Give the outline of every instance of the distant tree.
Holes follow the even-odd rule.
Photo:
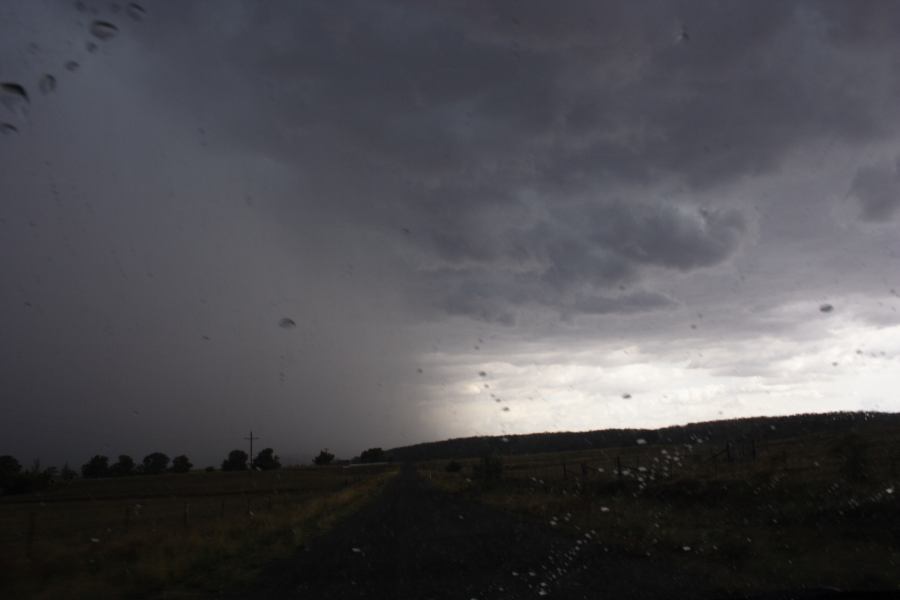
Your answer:
[[[0,479],[4,479],[8,477],[11,477],[20,473],[22,468],[20,463],[12,455],[2,455],[0,458]]]
[[[222,466],[222,471],[238,471],[247,470],[248,466],[248,454],[241,450],[232,450],[229,454],[226,460],[223,461]]]
[[[262,470],[271,470],[281,468],[279,457],[274,454],[274,450],[271,448],[266,448],[259,452],[252,465],[257,469]]]
[[[386,460],[386,455],[383,449],[379,447],[367,449],[360,454],[360,462],[365,463],[371,463],[382,462]]]
[[[189,471],[193,466],[186,455],[180,455],[175,457],[172,461],[172,471],[176,473],[185,473]]]
[[[168,467],[170,459],[166,454],[159,452],[154,452],[144,457],[142,463],[142,472],[145,474],[159,474],[165,472]]]
[[[57,469],[53,467],[42,469],[40,461],[36,459],[29,470],[23,470],[20,463],[13,456],[5,455],[0,457],[0,494],[9,494],[28,493],[41,490],[50,486],[57,474]]]
[[[314,464],[322,466],[327,465],[331,463],[335,457],[334,454],[330,453],[327,448],[322,450],[313,460]]]
[[[18,489],[22,468],[20,463],[12,456],[3,454],[0,458],[0,493],[15,493]]]
[[[61,469],[60,474],[60,478],[64,481],[70,481],[76,478],[78,474],[74,470],[70,468],[68,462],[66,462]]]
[[[86,479],[95,478],[107,477],[109,474],[108,457],[100,455],[96,455],[81,467],[82,477]]]
[[[109,470],[111,476],[122,476],[133,475],[135,471],[135,463],[132,457],[125,455],[119,455],[118,460],[115,464],[111,465]]]
[[[215,467],[213,466],[207,466],[204,470],[207,472],[213,472],[215,471]]]

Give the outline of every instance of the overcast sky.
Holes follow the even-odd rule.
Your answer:
[[[363,449],[466,435],[653,426],[730,417],[822,411],[900,409],[900,6],[897,2],[624,2],[570,1],[148,2],[142,3],[19,1],[0,4],[0,81],[0,193],[0,454],[79,464],[93,454],[188,453],[200,466],[220,461],[251,430],[288,459],[307,461],[322,446],[348,458]]]

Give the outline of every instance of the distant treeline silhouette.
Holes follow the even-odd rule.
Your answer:
[[[139,464],[129,455],[119,455],[117,461],[111,464],[108,456],[96,455],[90,458],[80,469],[82,478],[89,479],[143,475],[156,475],[164,473],[187,473],[194,467],[188,456],[182,454],[170,459],[168,455],[161,452],[154,452],[145,456]],[[3,454],[0,458],[0,495],[7,494],[28,493],[45,489],[58,480],[68,481],[76,478],[79,474],[66,463],[60,470],[54,467],[41,468],[40,460],[36,460],[30,469],[24,469],[15,457]],[[263,471],[281,468],[281,461],[272,448],[265,448],[250,462],[248,454],[241,450],[232,450],[220,466],[223,471],[245,471],[251,469]],[[214,471],[214,467],[207,467],[206,471]]]
[[[395,448],[389,451],[395,460],[408,461],[472,458],[495,454],[532,454],[634,446],[639,439],[648,444],[696,443],[699,439],[705,443],[724,444],[730,441],[749,439],[760,441],[798,436],[816,433],[845,433],[864,423],[868,425],[900,425],[900,414],[876,412],[834,412],[771,417],[757,417],[697,423],[654,429],[612,429],[577,432],[553,432],[516,435],[471,437],[424,443]]]

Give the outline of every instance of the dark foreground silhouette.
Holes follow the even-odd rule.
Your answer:
[[[236,592],[232,598],[288,598],[339,599],[351,598],[432,599],[575,598],[697,598],[724,597],[708,588],[708,583],[672,569],[658,558],[630,555],[604,544],[599,533],[587,531],[569,535],[552,526],[487,507],[432,487],[410,467],[406,467],[379,498],[294,557],[271,565],[252,588]],[[766,599],[852,597],[856,596],[811,591],[796,593],[772,593],[750,597]],[[889,597],[878,593],[859,597]]]

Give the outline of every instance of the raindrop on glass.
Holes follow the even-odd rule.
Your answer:
[[[28,112],[29,100],[28,95],[24,87],[19,84],[11,82],[0,83],[0,102],[6,109],[20,117],[26,117]]]
[[[77,71],[80,67],[79,63],[73,60],[71,60],[65,63],[65,67],[68,71],[73,72]]]
[[[98,48],[97,44],[92,41],[88,41],[85,45],[86,50],[90,53],[94,53],[96,52]]]
[[[112,23],[105,21],[96,20],[91,23],[90,30],[91,34],[100,40],[105,41],[114,38],[118,33],[118,28]]]
[[[13,125],[9,123],[0,123],[0,135],[10,135],[18,133],[18,129]]]
[[[141,6],[135,3],[130,3],[127,8],[126,11],[129,17],[136,21],[142,21],[146,15],[146,10]]]
[[[48,94],[54,91],[56,87],[56,78],[52,75],[46,74],[41,77],[39,81],[38,88],[42,94]]]
[[[826,303],[821,305],[820,304],[819,311],[823,313],[828,313],[832,312],[834,308],[831,304]]]
[[[286,329],[290,329],[296,326],[296,322],[293,319],[285,317],[279,321],[279,327]]]

